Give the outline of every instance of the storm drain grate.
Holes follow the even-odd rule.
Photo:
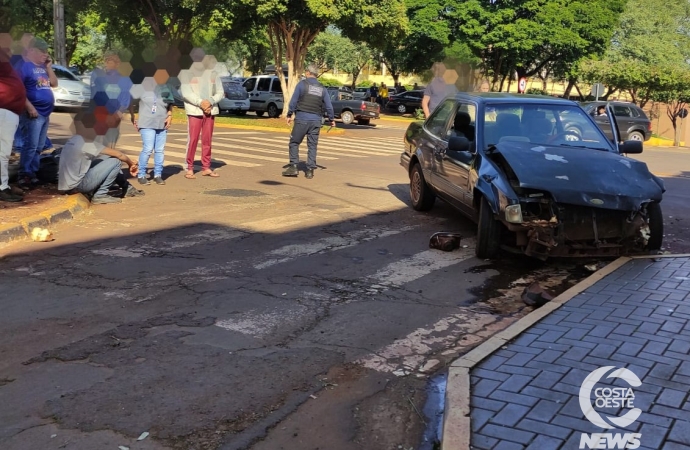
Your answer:
[[[212,195],[224,196],[233,197],[246,197],[261,196],[268,195],[263,192],[254,190],[234,189],[217,189],[219,190],[206,191],[205,194]]]

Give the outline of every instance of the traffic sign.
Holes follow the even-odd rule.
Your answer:
[[[522,77],[523,78],[520,78],[518,85],[518,92],[520,93],[524,93],[526,89],[526,78]]]
[[[605,88],[605,86],[601,83],[597,83],[592,86],[591,95],[597,99],[604,94]]]

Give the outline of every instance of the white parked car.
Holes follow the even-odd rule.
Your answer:
[[[241,82],[230,77],[221,77],[225,96],[219,103],[220,114],[232,112],[242,115],[246,114],[250,107],[250,103],[249,96],[246,90],[243,86]]]
[[[270,118],[278,118],[282,112],[284,100],[279,78],[274,75],[259,75],[247,78],[243,84],[249,96],[250,104],[249,111],[255,111],[258,116],[263,116],[266,112]]]
[[[82,81],[75,75],[65,67],[58,65],[53,65],[52,67],[58,79],[58,86],[52,88],[55,100],[55,109],[78,109],[88,106],[90,98],[90,86]]]

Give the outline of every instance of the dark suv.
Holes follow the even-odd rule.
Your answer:
[[[588,102],[582,104],[583,109],[591,116],[606,135],[611,139],[613,138],[609,119],[606,115],[600,116],[596,114],[600,106],[611,106],[614,112],[618,124],[620,141],[625,141],[629,140],[644,141],[648,140],[652,134],[652,128],[651,121],[640,107],[632,103],[611,101],[612,102],[601,101],[597,102]],[[577,124],[573,124],[573,131],[577,133]]]

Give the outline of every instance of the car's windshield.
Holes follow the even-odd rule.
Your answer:
[[[571,146],[611,151],[615,151],[605,136],[580,107],[574,105],[550,104],[494,104],[485,106],[485,115],[484,140],[487,147],[505,141],[520,141],[543,145]]]

